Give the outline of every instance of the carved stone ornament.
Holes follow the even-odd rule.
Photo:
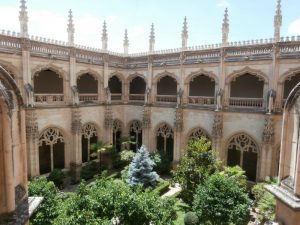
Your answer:
[[[136,120],[135,120],[131,122],[129,127],[129,131],[132,132],[136,133],[137,134],[142,132],[142,123],[140,121]]]
[[[72,134],[80,134],[81,132],[82,125],[80,112],[78,108],[72,110],[72,119],[71,126]]]
[[[223,119],[222,115],[218,114],[215,114],[214,119],[212,133],[213,138],[221,138],[223,134]]]
[[[59,130],[60,129],[54,128],[49,128],[45,131],[44,131],[39,140],[39,146],[42,146],[44,142],[46,145],[53,146],[55,144],[57,144],[59,142],[64,142],[64,140],[63,136]]]
[[[81,131],[83,136],[87,139],[89,139],[95,136],[97,136],[97,130],[94,124],[90,123],[88,123],[83,126],[82,127],[82,131]]]
[[[21,41],[22,50],[25,51],[30,51],[31,49],[31,44],[30,39],[26,38],[22,38]]]
[[[113,118],[112,107],[109,105],[107,105],[105,110],[104,121],[104,126],[106,129],[114,127],[113,126]]]
[[[150,108],[146,106],[144,106],[143,112],[142,127],[145,128],[149,128],[151,124],[151,121]]]
[[[210,139],[208,133],[204,130],[200,128],[195,128],[197,129],[193,129],[193,130],[190,134],[189,136],[189,140],[194,139],[196,139],[202,137],[206,137],[209,141]]]
[[[263,132],[263,142],[264,144],[268,144],[272,145],[274,142],[274,123],[272,118],[269,117],[265,119],[265,126]]]
[[[183,128],[183,109],[181,107],[177,107],[175,110],[175,114],[174,125],[175,129],[177,132],[181,132]]]
[[[156,135],[159,136],[164,137],[162,138],[167,138],[172,137],[173,139],[174,134],[172,128],[166,124],[164,123],[160,125],[157,131]]]
[[[35,110],[30,110],[26,112],[26,138],[29,139],[34,139],[38,138],[39,131],[38,130],[37,116]]]
[[[243,133],[241,133],[232,137],[229,143],[228,148],[229,149],[234,149],[238,151],[244,152],[248,152],[257,153],[258,151],[258,147],[254,141],[253,142],[252,138],[247,135]]]

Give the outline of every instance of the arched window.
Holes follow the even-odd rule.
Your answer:
[[[64,144],[64,140],[63,136],[59,130],[60,129],[54,128],[48,128],[47,130],[43,132],[39,139],[39,158],[40,174],[43,174],[51,172],[54,168],[63,169],[65,164]]]
[[[122,150],[121,147],[122,128],[122,122],[119,120],[115,119],[113,122],[113,145],[118,153],[119,152]]]
[[[98,99],[98,81],[95,77],[90,74],[86,73],[78,77],[77,82],[77,86],[79,94],[79,100],[82,101],[86,102],[97,101]]]
[[[258,147],[254,140],[246,134],[242,133],[234,136],[230,139],[228,147],[227,165],[230,166],[234,166],[238,165],[239,166],[244,170],[246,171],[246,175],[249,181],[256,181],[257,169],[258,151]]]
[[[142,143],[142,123],[140,121],[136,120],[135,120],[131,122],[129,127],[130,135],[132,141],[136,143],[135,144],[131,144],[130,149],[134,151],[138,151],[136,150],[141,147]]]
[[[43,103],[44,102],[49,103],[62,102],[64,101],[63,88],[63,78],[61,77],[56,73],[51,70],[47,69],[49,70],[44,70],[40,72],[34,76],[34,85],[35,101],[39,103],[39,102]]]
[[[91,144],[96,143],[97,143],[98,139],[97,131],[95,126],[93,124],[89,123],[87,124],[85,124],[82,128],[82,162],[86,162],[94,159],[97,157],[91,157]]]
[[[63,78],[61,77],[56,73],[51,70],[47,69],[49,70],[44,70],[40,72],[36,75],[34,77],[34,92],[37,94],[62,94],[63,92]]]
[[[108,84],[108,86],[111,93],[111,99],[112,101],[117,100],[115,101],[120,100],[122,100],[122,82],[117,76],[113,76],[109,79]]]
[[[189,103],[194,104],[206,105],[210,105],[214,104],[215,86],[215,80],[205,75],[199,75],[190,80],[189,85]]]
[[[195,128],[197,129],[193,129],[191,133],[190,133],[188,138],[189,140],[196,139],[202,137],[208,138],[206,139],[210,141],[211,141],[211,140],[207,132],[201,128]]]
[[[162,77],[157,83],[157,101],[160,102],[176,102],[177,100],[177,80],[172,77],[167,75],[167,76]]]
[[[241,107],[257,107],[259,108],[263,106],[264,81],[260,78],[254,75],[247,73],[233,79],[231,82],[230,87],[230,100],[229,104],[232,106]]]
[[[129,100],[134,101],[144,101],[146,87],[146,83],[144,79],[138,76],[137,75],[130,83],[129,91],[130,93]]]
[[[157,150],[162,151],[164,151],[167,155],[170,161],[173,161],[173,155],[174,139],[174,135],[173,131],[171,127],[164,123],[160,125],[156,132],[157,139],[156,142]]]
[[[286,99],[292,90],[300,81],[300,73],[298,74],[297,74],[293,76],[289,76],[284,82],[284,93],[283,98]]]

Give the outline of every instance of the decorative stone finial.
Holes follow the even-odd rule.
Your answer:
[[[154,25],[152,22],[151,29],[149,39],[149,52],[153,52],[154,50],[155,38]]]
[[[282,23],[282,19],[281,4],[281,0],[277,0],[277,6],[276,13],[274,19],[274,40],[275,42],[279,42],[280,40],[280,30]]]
[[[124,54],[127,55],[128,55],[129,42],[127,29],[125,29],[124,40],[123,44],[124,48]]]
[[[225,11],[222,27],[222,43],[223,47],[227,46],[228,42],[229,28],[228,10],[226,7]]]
[[[102,49],[103,51],[107,51],[108,38],[107,31],[106,21],[103,22],[102,37]]]
[[[68,37],[68,42],[69,46],[73,46],[74,44],[74,36],[75,30],[73,22],[73,18],[72,11],[70,8],[69,12],[68,29],[67,27]]]
[[[21,3],[19,15],[20,29],[21,38],[22,37],[27,38],[29,36],[28,33],[28,15],[27,11],[26,2],[25,0],[21,0],[20,3]]]
[[[188,34],[187,19],[185,16],[184,19],[182,34],[182,49],[186,49],[187,47]]]

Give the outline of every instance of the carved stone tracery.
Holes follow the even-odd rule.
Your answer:
[[[265,119],[265,126],[263,132],[263,142],[264,144],[268,144],[272,145],[274,142],[274,123],[272,118],[269,117]]]
[[[88,123],[83,126],[81,131],[83,136],[85,137],[83,138],[89,139],[93,137],[93,136],[97,136],[97,130],[94,124]]]
[[[243,133],[239,134],[238,134],[232,137],[229,143],[228,148],[229,149],[234,149],[235,147],[235,150],[243,152],[249,152],[258,153],[258,147],[254,141],[247,135]]]
[[[137,134],[142,132],[142,123],[140,121],[136,120],[135,120],[131,122],[130,125],[129,130]]]
[[[157,130],[157,131],[156,135],[159,136],[164,137],[162,138],[167,138],[172,137],[172,139],[174,134],[172,128],[166,124],[164,123],[162,124],[161,124]]]
[[[177,107],[175,110],[175,114],[174,125],[175,129],[177,132],[181,132],[183,128],[183,109],[181,107]]]
[[[208,133],[204,130],[200,128],[195,128],[190,134],[188,138],[190,139],[188,140],[195,139],[202,137],[207,137],[205,138],[210,139]]]
[[[39,139],[39,146],[42,146],[44,142],[46,145],[53,146],[53,145],[58,143],[58,141],[63,142],[64,142],[64,138],[59,129],[55,128],[49,128],[43,132]]]

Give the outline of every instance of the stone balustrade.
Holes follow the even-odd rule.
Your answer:
[[[36,94],[34,95],[35,101],[35,103],[40,104],[62,104],[66,103],[64,101],[64,94]]]
[[[130,94],[129,97],[129,101],[134,102],[144,102],[145,99],[145,95],[143,94]]]
[[[95,93],[92,94],[88,93],[83,93],[79,94],[79,101],[82,102],[97,102],[98,100],[98,95],[97,93],[93,94]]]
[[[189,96],[188,99],[189,104],[194,105],[203,106],[207,105],[212,106],[210,105],[215,105],[215,97],[207,96]]]
[[[112,93],[111,96],[111,101],[115,102],[119,102],[122,101],[122,94],[120,93]]]
[[[161,103],[176,103],[177,101],[177,96],[175,95],[157,95],[156,98],[156,102]]]
[[[262,98],[248,98],[234,97],[230,97],[229,100],[229,105],[230,107],[245,108],[263,108],[264,99]]]

